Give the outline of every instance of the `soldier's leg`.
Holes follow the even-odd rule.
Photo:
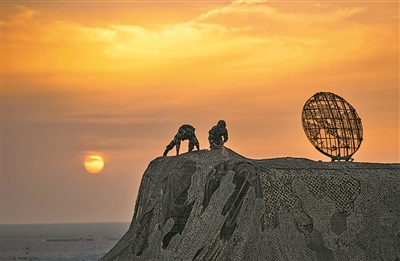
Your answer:
[[[189,151],[192,151],[196,145],[197,150],[199,150],[199,143],[196,137],[193,137],[189,142]]]
[[[218,147],[218,148],[222,148],[223,144],[224,144],[222,138],[222,136],[218,141],[217,143]]]
[[[211,150],[216,149],[220,149],[222,146],[222,139],[209,139],[210,144],[210,148]]]
[[[176,155],[179,155],[179,153],[181,141],[180,139],[175,139],[174,141],[176,145]]]
[[[194,134],[193,136],[193,144],[197,149],[198,151],[199,149],[199,142],[196,136]]]
[[[194,145],[192,141],[190,140],[188,144],[188,152],[190,152],[194,149]]]
[[[212,149],[210,150],[216,149],[217,146],[212,138],[209,138],[210,149]]]

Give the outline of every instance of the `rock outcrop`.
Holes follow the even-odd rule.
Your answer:
[[[282,158],[259,160],[248,159],[227,148],[209,151],[202,150],[169,157],[159,157],[152,161],[143,175],[130,228],[120,240],[101,260],[279,260],[381,260],[400,261],[400,164],[359,163],[351,162],[320,162],[299,158]]]

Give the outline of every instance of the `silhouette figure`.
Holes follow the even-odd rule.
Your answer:
[[[188,149],[189,152],[193,150],[195,146],[199,151],[199,143],[195,134],[195,129],[192,125],[184,124],[186,125],[182,125],[178,130],[178,133],[175,135],[173,140],[167,145],[165,150],[163,156],[167,156],[168,152],[174,148],[175,145],[176,147],[176,155],[179,155],[179,153],[181,141],[188,140],[189,140]]]
[[[228,132],[226,128],[226,122],[223,120],[219,120],[216,126],[213,126],[209,131],[209,135],[208,139],[210,144],[210,149],[215,149],[222,148],[222,147],[228,140]]]

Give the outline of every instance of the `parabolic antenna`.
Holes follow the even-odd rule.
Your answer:
[[[332,161],[338,161],[343,160],[347,161],[352,160],[351,156],[357,151],[360,146],[363,139],[362,135],[363,131],[362,127],[361,120],[356,111],[346,100],[339,96],[329,92],[318,92],[305,102],[302,112],[302,122],[303,128],[307,137],[314,147],[323,154],[331,158]]]

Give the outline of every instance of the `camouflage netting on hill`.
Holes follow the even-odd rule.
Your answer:
[[[381,260],[400,261],[400,164],[337,162],[317,162],[306,159],[288,158],[253,160],[245,158],[226,148],[220,150],[192,152],[170,157],[159,157],[150,163],[142,178],[132,222],[128,231],[112,249],[101,260],[123,261],[128,260],[313,260]]]

